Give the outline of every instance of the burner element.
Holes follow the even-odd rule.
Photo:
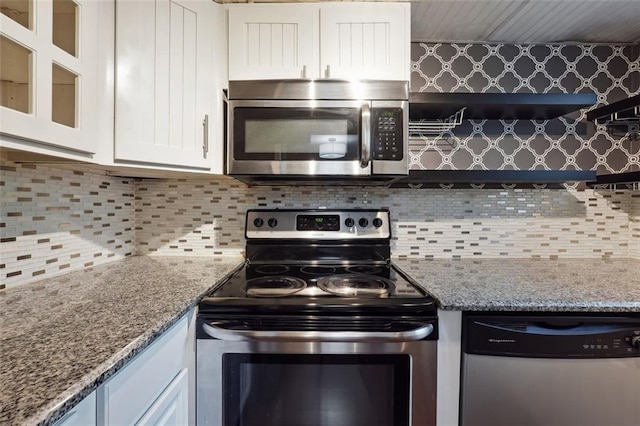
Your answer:
[[[336,272],[336,268],[332,266],[305,266],[300,268],[300,272],[310,275],[320,275],[333,274]]]
[[[369,274],[374,275],[379,273],[383,270],[380,267],[371,265],[358,265],[354,266],[351,266],[346,268],[345,270],[350,273],[363,274]]]
[[[306,287],[306,282],[298,278],[285,276],[269,276],[251,279],[246,282],[246,294],[255,297],[282,297],[292,295],[302,290]]]
[[[289,271],[290,269],[288,266],[284,265],[263,265],[255,267],[255,271],[259,273],[267,275],[282,274]]]
[[[351,297],[355,296],[362,297],[387,297],[394,287],[394,282],[388,279],[372,275],[362,274],[339,274],[331,276],[325,277],[318,280],[318,285],[321,289],[334,295]]]

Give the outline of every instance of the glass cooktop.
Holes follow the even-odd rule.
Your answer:
[[[229,278],[226,283],[210,294],[211,297],[232,298],[319,298],[423,298],[427,295],[407,279],[391,265],[324,265],[310,264],[306,265],[268,264],[254,265],[250,264]]]

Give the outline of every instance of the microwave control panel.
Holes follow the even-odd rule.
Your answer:
[[[372,160],[402,160],[404,155],[403,140],[403,108],[380,107],[376,107],[372,109],[372,134],[373,138],[372,155]]]

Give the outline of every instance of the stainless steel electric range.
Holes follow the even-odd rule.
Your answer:
[[[197,332],[197,417],[199,425],[250,426],[424,426],[435,425],[437,316],[434,300],[390,262],[391,225],[389,210],[249,210],[246,216],[246,264],[203,299],[199,305]]]

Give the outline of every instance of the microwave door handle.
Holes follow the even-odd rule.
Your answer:
[[[251,341],[255,340],[270,341],[311,341],[334,342],[403,342],[420,340],[430,335],[433,331],[433,324],[423,324],[413,329],[404,331],[394,332],[371,332],[349,331],[281,331],[247,330],[236,330],[224,328],[219,326],[214,323],[203,323],[203,329],[210,336],[219,340],[232,341]]]
[[[360,167],[364,168],[368,167],[371,159],[372,134],[371,131],[371,113],[369,104],[365,102],[362,104],[361,111],[361,126],[362,124],[361,134]]]

